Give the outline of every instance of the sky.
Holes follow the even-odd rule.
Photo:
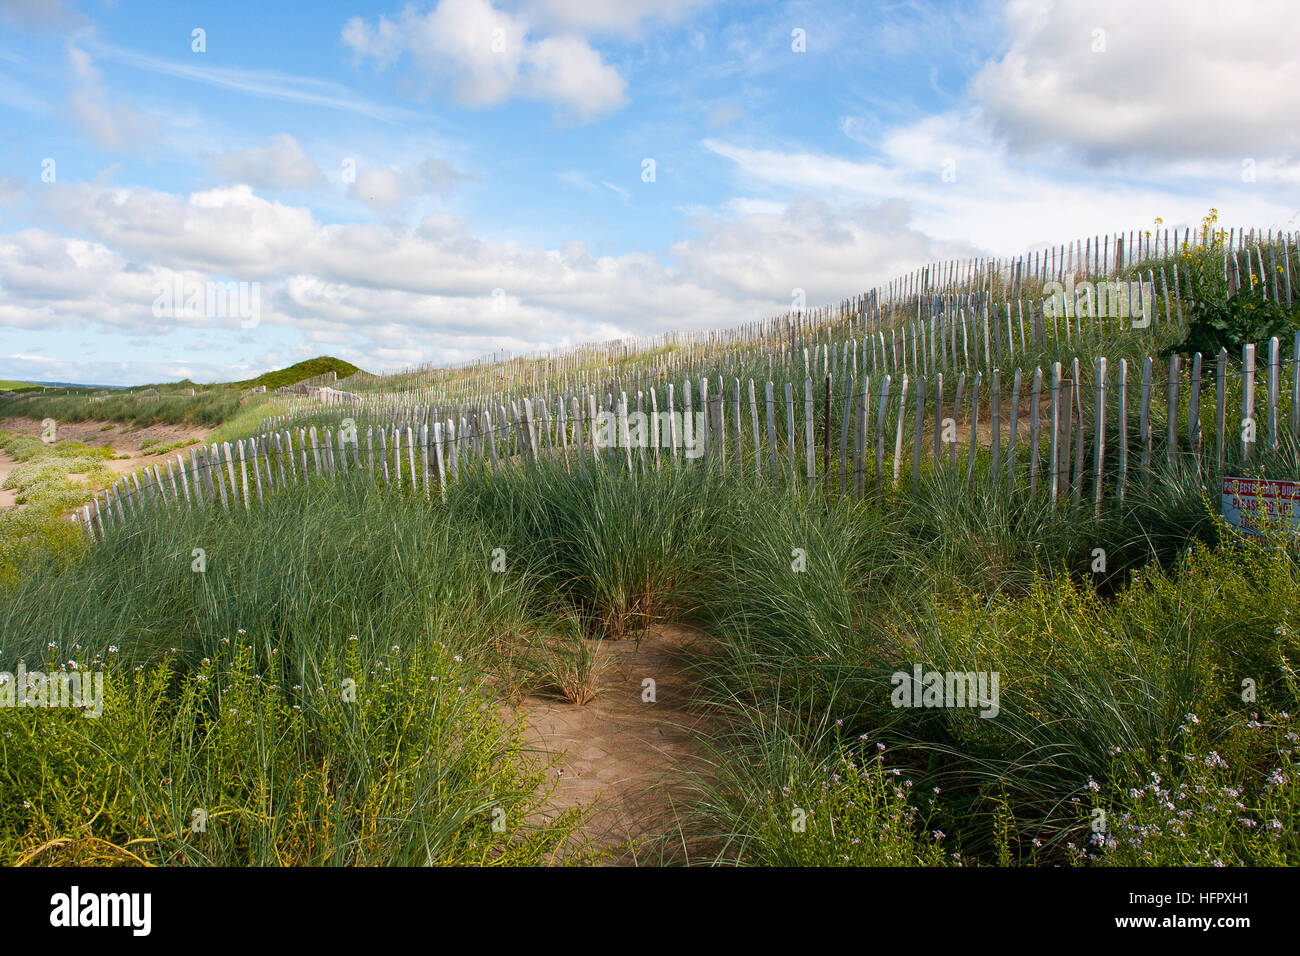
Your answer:
[[[725,327],[786,312],[800,289],[809,307],[836,302],[931,261],[973,256],[1012,256],[1097,233],[1196,225],[1212,206],[1225,224],[1300,230],[1300,37],[1293,0],[960,0],[956,2],[710,2],[706,0],[440,0],[423,3],[74,0],[0,0],[0,379],[122,384],[236,380],[326,353],[376,372],[675,330]]]

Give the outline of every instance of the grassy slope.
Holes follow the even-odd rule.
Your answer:
[[[357,366],[340,359],[328,356],[321,356],[300,362],[283,369],[267,372],[254,378],[231,384],[243,388],[248,388],[264,386],[269,390],[293,384],[331,371],[335,372],[340,380],[345,378],[360,370]]]
[[[1300,606],[1300,574],[1293,553],[1223,542],[1201,502],[1200,476],[1163,475],[1132,489],[1125,510],[1102,518],[972,495],[964,480],[938,481],[916,497],[901,493],[884,504],[824,501],[693,467],[684,473],[639,475],[546,466],[465,477],[446,505],[348,479],[296,485],[247,515],[213,510],[145,516],[65,570],[48,567],[26,577],[0,603],[0,667],[18,654],[38,660],[49,637],[59,660],[119,656],[122,667],[171,659],[183,675],[199,674],[235,634],[245,635],[254,668],[323,720],[333,718],[308,689],[331,686],[345,662],[351,674],[407,673],[431,647],[447,650],[487,695],[508,697],[521,647],[574,619],[592,637],[631,636],[652,620],[677,620],[703,626],[716,640],[696,670],[717,723],[718,781],[702,781],[690,831],[727,861],[792,864],[989,862],[1081,862],[1098,855],[1088,823],[1094,802],[1114,821],[1102,838],[1112,862],[1299,863],[1293,747],[1298,692],[1287,662],[1300,654],[1287,609]],[[891,707],[890,673],[925,668],[1002,674],[1001,718],[984,721],[971,711]],[[1094,546],[1107,549],[1110,580],[1098,591],[1087,568]],[[0,838],[12,847],[56,834],[15,825]],[[1177,827],[1151,817],[1169,800],[1191,815]],[[141,775],[150,804],[167,802],[152,771]],[[414,804],[387,810],[408,836]],[[789,827],[793,811],[817,807],[803,832]],[[20,780],[10,783],[9,802],[34,799]],[[283,756],[286,774],[304,773],[305,756]],[[207,568],[193,571],[194,542],[206,548]],[[1258,698],[1241,700],[1241,678],[1255,681]],[[505,574],[490,570],[498,547],[506,554]],[[790,564],[796,547],[807,555],[805,571]],[[122,837],[139,836],[124,814]],[[271,836],[254,827],[258,847]]]
[[[326,356],[312,359],[241,382],[196,386],[188,381],[147,386],[99,395],[85,389],[38,396],[29,400],[19,397],[0,402],[0,416],[19,415],[37,419],[51,417],[58,421],[106,420],[128,423],[141,427],[159,423],[190,424],[216,427],[241,416],[254,426],[261,416],[246,414],[251,407],[268,400],[261,396],[244,396],[247,389],[265,385],[268,391],[334,370],[342,378],[357,371],[357,367],[338,359]],[[145,388],[158,392],[157,396],[142,394]]]

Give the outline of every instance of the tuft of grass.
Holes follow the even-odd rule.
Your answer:
[[[137,672],[101,660],[82,662],[82,673],[106,667],[102,716],[90,720],[77,710],[3,709],[0,717],[0,861],[7,865],[116,864],[235,866],[341,865],[535,865],[549,860],[564,847],[582,815],[574,810],[532,823],[546,796],[544,764],[524,754],[520,736],[490,716],[476,677],[446,649],[428,644],[394,660],[365,665],[356,650],[320,652],[320,686],[288,686],[276,667],[259,667],[257,649],[235,633],[192,669],[167,659]]]

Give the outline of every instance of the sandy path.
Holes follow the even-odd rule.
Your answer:
[[[103,461],[104,465],[116,475],[129,474],[146,465],[158,464],[165,470],[167,459],[188,449],[178,449],[167,456],[150,455],[141,450],[141,444],[152,439],[162,446],[190,439],[204,439],[211,429],[187,425],[161,424],[135,429],[123,424],[98,421],[59,423],[57,431],[58,440],[78,441],[93,447],[111,446],[115,453],[130,457]],[[0,429],[38,437],[41,433],[41,424],[39,420],[22,417],[0,418]],[[12,458],[0,450],[0,485],[16,463]],[[0,509],[14,507],[15,491],[0,490]]]
[[[578,806],[595,807],[578,840],[609,852],[607,864],[663,863],[663,846],[672,847],[671,836],[660,845],[654,838],[672,834],[683,814],[684,782],[681,771],[690,768],[702,769],[699,731],[704,721],[694,704],[693,691],[684,663],[698,634],[676,628],[653,628],[637,647],[632,640],[603,643],[597,660],[604,665],[598,681],[599,695],[586,706],[527,696],[522,705],[528,746],[544,753],[559,755],[557,785],[550,801],[550,813]],[[655,703],[643,701],[643,679],[654,680]]]
[[[17,462],[1,449],[0,452],[0,485],[2,485]],[[0,511],[15,506],[16,491],[0,488]]]

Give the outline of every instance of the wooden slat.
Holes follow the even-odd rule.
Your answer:
[[[1222,474],[1226,446],[1225,421],[1226,391],[1227,356],[1226,348],[1221,348],[1216,358],[1216,467]]]
[[[1104,457],[1106,421],[1107,358],[1097,357],[1095,365],[1094,436],[1094,457],[1092,478],[1094,493],[1094,516],[1099,518],[1102,501]]]
[[[908,373],[904,370],[899,390],[899,409],[894,446],[893,461],[893,486],[897,488],[900,478],[906,408],[906,403],[908,387]]]
[[[1257,431],[1257,425],[1255,421],[1254,393],[1255,383],[1255,344],[1243,345],[1242,378],[1243,387],[1241,409],[1241,453],[1243,461],[1247,462],[1251,459]]]
[[[1176,354],[1172,354],[1170,360],[1167,388],[1167,463],[1171,469],[1175,467],[1178,448],[1179,395],[1181,383],[1181,357]]]
[[[1049,447],[1050,476],[1049,481],[1050,502],[1054,507],[1058,499],[1059,487],[1060,428],[1061,380],[1061,362],[1054,362],[1052,366],[1051,399],[1051,417]]]
[[[885,437],[884,433],[891,376],[887,375],[883,378],[877,416],[875,439],[876,447],[875,472],[875,481],[876,497],[880,497],[883,489],[884,445]]]
[[[1122,505],[1125,496],[1128,466],[1127,377],[1127,361],[1121,358],[1119,362],[1117,390],[1118,420],[1118,468],[1117,491],[1118,502]]]
[[[992,371],[991,406],[990,426],[991,430],[991,452],[989,477],[990,483],[996,484],[1001,475],[1001,387],[1000,370],[996,367]]]
[[[805,415],[805,454],[807,487],[810,495],[814,492],[816,478],[815,449],[815,423],[813,386],[811,377],[805,376],[805,399],[804,403]]]
[[[1267,397],[1269,408],[1269,433],[1268,440],[1270,453],[1277,454],[1279,447],[1279,439],[1278,414],[1280,379],[1280,343],[1278,337],[1272,337],[1269,341]],[[1274,294],[1276,299],[1276,284],[1274,284]]]
[[[1139,440],[1142,446],[1140,469],[1142,473],[1144,482],[1149,482],[1152,447],[1152,432],[1150,418],[1150,410],[1152,383],[1152,359],[1148,356],[1144,361],[1140,397],[1139,426]]]
[[[912,489],[914,493],[919,491],[921,464],[921,453],[923,441],[923,430],[925,414],[926,377],[922,376],[916,380],[916,396],[914,416],[914,422],[913,449],[911,467],[912,471]]]

